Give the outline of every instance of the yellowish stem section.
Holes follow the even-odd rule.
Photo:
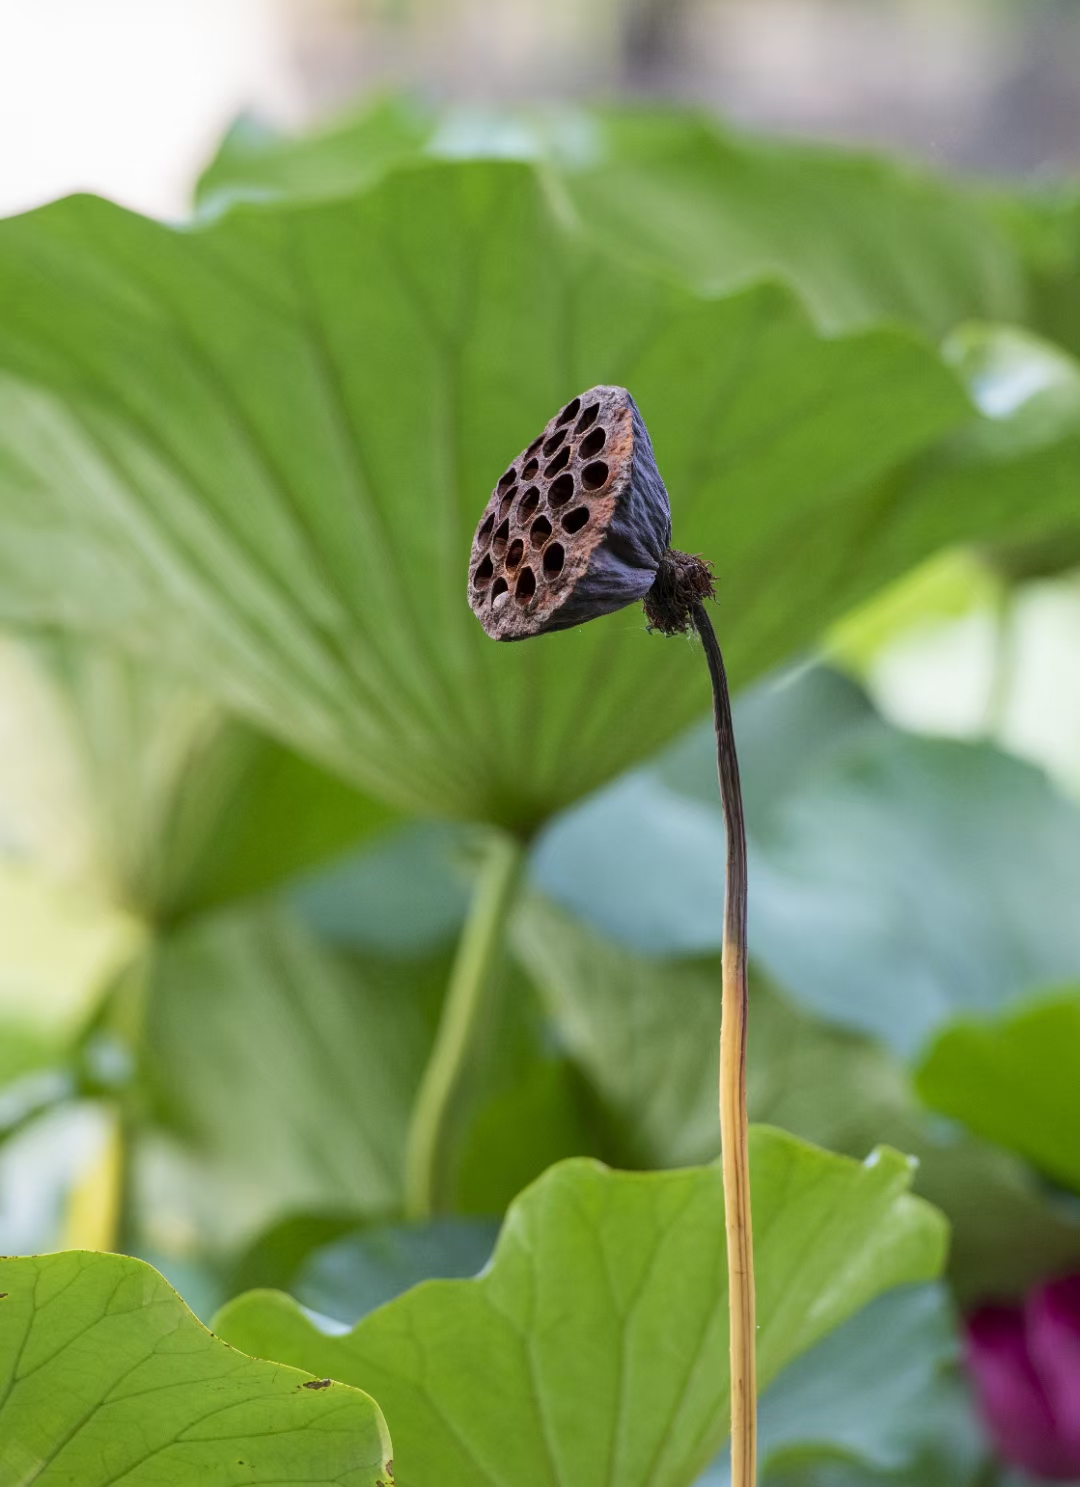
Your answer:
[[[723,980],[719,1094],[729,1286],[732,1487],[752,1487],[756,1480],[756,1316],[749,1173],[748,1128],[746,1097],[746,947],[725,939],[722,963]]]

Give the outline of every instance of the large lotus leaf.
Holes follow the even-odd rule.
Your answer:
[[[321,946],[285,912],[271,904],[206,916],[164,938],[155,949],[149,966],[144,1054],[159,1121],[179,1145],[178,1156],[198,1174],[190,1199],[177,1176],[155,1206],[193,1204],[191,1223],[207,1238],[234,1242],[292,1209],[332,1205],[377,1215],[399,1206],[408,1118],[431,1041],[429,1006],[436,1005],[445,981],[445,962],[393,963],[338,954]]]
[[[395,1440],[397,1473],[407,1487],[430,1484],[583,1484],[606,1480],[663,1487],[691,1483],[723,1440],[727,1420],[727,1318],[722,1186],[718,1167],[649,1174],[616,1173],[589,1161],[570,1161],[552,1169],[511,1206],[490,1268],[476,1281],[430,1281],[374,1312],[347,1335],[323,1335],[291,1299],[260,1291],[229,1304],[214,1322],[221,1335],[262,1355],[315,1362],[331,1376],[378,1383]],[[761,1127],[753,1134],[751,1155],[758,1280],[758,1360],[763,1382],[875,1294],[903,1280],[931,1276],[942,1260],[944,1226],[935,1211],[906,1194],[910,1173],[906,1159],[884,1148],[862,1166]]]
[[[69,1251],[62,1254],[0,1261],[0,1477],[5,1484],[37,1483],[42,1487],[107,1487],[122,1480],[131,1487],[230,1487],[234,1484],[307,1484],[312,1487],[370,1487],[391,1482],[391,1444],[377,1404],[365,1394],[340,1384],[327,1385],[279,1364],[253,1360],[224,1345],[202,1327],[161,1277],[142,1262],[122,1256]]]
[[[776,983],[831,1021],[872,1033],[906,1056],[961,1010],[993,1010],[1035,986],[1057,983],[1080,973],[1080,811],[1059,795],[1039,771],[989,745],[919,738],[900,732],[877,717],[853,683],[816,669],[756,689],[736,706],[735,727],[743,770],[750,858],[750,943],[752,955]],[[543,890],[631,947],[659,954],[688,954],[720,947],[724,833],[715,778],[715,745],[704,726],[654,764],[633,773],[555,821],[537,847],[533,872]]]
[[[984,1452],[957,1365],[960,1348],[955,1319],[946,1288],[935,1284],[900,1287],[876,1299],[784,1370],[761,1397],[759,1413],[759,1455],[762,1479],[771,1487],[779,1483],[891,1484],[895,1487],[964,1487],[974,1476]],[[731,1473],[723,1457],[702,1480],[701,1487],[728,1487]]]
[[[960,1121],[977,1134],[1025,1156],[1040,1170],[1080,1193],[1080,993],[1073,989],[1018,1008],[991,1022],[961,1021],[944,1030],[929,1050],[916,1076],[919,1092],[931,1107]]]
[[[277,136],[243,121],[230,132],[198,185],[199,205],[211,208],[230,198],[319,198],[360,189],[412,154],[541,159],[559,175],[583,222],[621,253],[632,253],[713,292],[773,272],[793,283],[822,322],[836,327],[899,318],[938,335],[970,316],[1015,320],[1023,314],[1027,281],[1012,234],[973,194],[918,169],[867,154],[736,134],[703,113],[667,109],[507,110],[446,109],[437,117],[410,98],[381,99],[344,123],[296,138]]]
[[[1025,306],[1024,277],[1011,244],[986,211],[961,188],[913,168],[878,157],[801,142],[757,140],[730,132],[705,115],[639,111],[610,111],[595,120],[595,162],[565,172],[568,189],[582,216],[607,240],[679,268],[691,282],[712,289],[727,288],[765,271],[778,273],[796,286],[821,322],[835,327],[891,319],[907,320],[938,336],[966,318],[1019,319]]]
[[[677,541],[715,558],[722,581],[725,647],[736,684],[807,642],[866,590],[859,558],[885,513],[881,480],[970,413],[957,381],[924,346],[893,330],[822,340],[785,291],[763,286],[715,302],[615,263],[568,225],[531,168],[483,163],[403,170],[357,199],[307,207],[239,208],[200,230],[174,231],[92,198],[74,198],[0,224],[0,292],[6,307],[0,342],[0,607],[9,617],[89,627],[170,663],[274,733],[398,804],[527,827],[658,746],[707,705],[705,672],[693,648],[646,636],[634,611],[522,646],[491,645],[467,608],[463,584],[471,527],[495,478],[565,398],[598,380],[630,384],[646,416],[673,501]],[[903,569],[927,550],[916,530],[902,551],[890,528],[889,554],[873,570]]]
[[[756,980],[752,989],[748,1055],[748,1097],[752,1117],[860,1159],[882,1141],[919,1157],[914,1189],[942,1209],[952,1225],[949,1267],[952,1281],[965,1298],[1016,1292],[1046,1273],[1080,1264],[1080,1222],[1041,1193],[1033,1174],[1013,1156],[926,1117],[905,1071],[885,1050],[858,1035],[824,1026]],[[709,1158],[719,1149],[716,1092],[721,985],[719,959],[661,960],[631,953],[559,910],[532,897],[516,918],[514,944],[557,1018],[565,1044],[598,1095],[615,1132],[621,1160],[667,1167]]]

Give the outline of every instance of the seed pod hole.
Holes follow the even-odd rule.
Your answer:
[[[571,474],[565,473],[557,478],[550,487],[549,494],[549,500],[552,507],[557,508],[567,504],[572,498],[574,494],[574,479]]]
[[[495,513],[491,511],[481,524],[478,530],[478,540],[481,544],[485,544],[489,541],[494,524],[495,518]]]
[[[521,499],[518,510],[519,520],[523,523],[527,522],[536,510],[540,501],[540,493],[537,487],[533,486],[526,490]]]
[[[569,446],[565,446],[545,468],[544,475],[546,479],[550,479],[565,467],[569,461],[570,457],[570,450]]]
[[[544,455],[549,458],[553,455],[562,443],[566,435],[566,429],[558,429],[547,441],[544,446]]]
[[[505,562],[507,569],[512,569],[517,567],[523,557],[524,551],[524,544],[521,539],[517,538],[511,544],[507,552]]]
[[[573,534],[583,529],[590,519],[590,510],[584,506],[580,506],[564,515],[561,520],[562,527],[568,534]]]
[[[580,435],[586,431],[596,420],[599,410],[599,403],[593,403],[586,408],[577,424],[575,431],[575,435]]]
[[[581,458],[586,460],[591,459],[603,449],[606,441],[606,431],[602,428],[595,428],[582,440],[578,451]]]
[[[603,461],[595,461],[585,467],[582,473],[583,486],[589,490],[598,490],[606,483],[609,473],[608,465]]]
[[[490,556],[485,556],[474,572],[474,583],[477,588],[484,588],[491,580],[493,573],[493,565]]]
[[[537,548],[542,547],[552,533],[552,525],[546,516],[542,515],[533,523],[530,534],[530,540],[532,545]]]
[[[526,566],[522,568],[519,574],[515,591],[515,596],[518,602],[523,604],[528,602],[536,592],[536,578],[532,569]]]
[[[505,552],[509,534],[509,523],[504,519],[495,532],[492,544],[492,550],[496,557],[501,559]]]
[[[494,581],[491,592],[493,605],[502,596],[508,593],[508,584],[505,578],[501,576]]]
[[[497,488],[500,493],[504,492],[507,488],[515,483],[516,479],[516,472],[512,466],[504,474],[499,480]]]
[[[531,456],[536,453],[543,441],[543,434],[541,434],[530,444],[525,452],[526,456]]]
[[[539,469],[539,465],[537,460],[534,458],[529,460],[522,472],[522,478],[527,481],[535,478]]]
[[[552,577],[558,574],[562,570],[565,558],[565,550],[559,542],[551,542],[545,550],[543,556],[543,568],[546,576]]]
[[[557,426],[561,426],[570,422],[577,416],[581,405],[580,398],[574,398],[562,411],[556,422]]]
[[[517,488],[514,486],[507,490],[502,499],[499,512],[500,519],[505,519],[509,514],[515,498],[517,494]]]

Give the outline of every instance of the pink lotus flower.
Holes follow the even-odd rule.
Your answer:
[[[966,1324],[966,1356],[985,1424],[1003,1459],[1046,1480],[1065,1481],[1080,1479],[1080,1274],[1042,1285],[1028,1293],[1023,1306],[986,1305],[971,1315]]]

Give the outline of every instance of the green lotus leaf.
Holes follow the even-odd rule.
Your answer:
[[[124,1256],[73,1251],[0,1262],[0,1478],[6,1484],[37,1482],[42,1487],[106,1487],[121,1480],[132,1487],[230,1487],[234,1484],[307,1484],[311,1487],[374,1487],[391,1482],[390,1441],[377,1404],[363,1393],[341,1384],[327,1385],[285,1366],[248,1359],[207,1332],[163,1278],[144,1263]]]
[[[1080,1193],[1080,993],[1075,988],[1027,1003],[991,1021],[962,1020],[943,1030],[917,1070],[917,1088],[930,1107],[958,1120],[980,1136],[1028,1158],[1040,1171]]]
[[[803,645],[866,591],[860,556],[884,521],[891,541],[870,582],[906,567],[927,550],[922,523],[895,538],[896,504],[881,491],[900,465],[971,416],[955,376],[906,333],[883,329],[844,339],[821,339],[787,292],[765,285],[716,301],[616,263],[571,224],[530,167],[479,163],[405,169],[358,198],[308,206],[241,207],[196,230],[175,231],[93,198],[73,198],[0,224],[0,618],[89,629],[181,672],[265,729],[393,804],[527,828],[663,743],[708,705],[705,672],[692,648],[647,636],[635,611],[523,646],[492,645],[465,604],[464,575],[473,523],[499,473],[565,398],[599,380],[631,385],[648,422],[671,494],[678,543],[715,558],[722,584],[721,629],[736,684]]]
[[[214,1322],[217,1331],[237,1345],[378,1388],[394,1435],[398,1476],[406,1487],[560,1483],[565,1487],[608,1480],[629,1486],[687,1487],[717,1451],[727,1428],[727,1307],[721,1175],[715,1166],[668,1173],[616,1173],[585,1159],[554,1166],[511,1206],[490,1268],[476,1281],[429,1281],[371,1314],[345,1335],[326,1336],[289,1297],[259,1291],[230,1303]],[[908,1195],[910,1164],[896,1152],[882,1148],[864,1165],[825,1153],[769,1128],[754,1129],[751,1151],[758,1290],[758,1360],[763,1382],[873,1296],[905,1280],[932,1277],[943,1259],[945,1225],[936,1211]]]
[[[981,197],[909,164],[811,143],[760,139],[728,129],[704,112],[658,108],[480,110],[453,106],[436,114],[410,97],[381,98],[350,118],[298,137],[280,136],[241,120],[228,134],[197,187],[200,207],[212,210],[228,199],[321,198],[360,190],[411,156],[540,159],[557,174],[583,222],[613,249],[664,268],[713,293],[766,273],[776,273],[796,287],[821,323],[837,327],[895,318],[939,336],[969,317],[1019,320],[1026,310],[1029,280],[1014,232]]]

